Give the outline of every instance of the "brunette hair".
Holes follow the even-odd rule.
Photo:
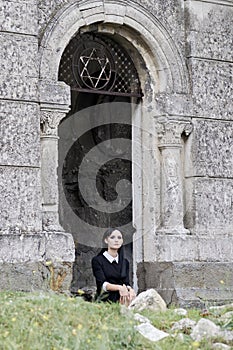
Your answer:
[[[104,248],[107,248],[107,244],[105,243],[105,239],[109,237],[111,237],[109,236],[113,233],[112,232],[116,231],[116,230],[120,232],[123,238],[123,234],[121,230],[117,228],[108,228],[104,233],[103,235],[102,242]]]

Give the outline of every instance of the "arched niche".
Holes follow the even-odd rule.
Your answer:
[[[41,41],[40,50],[40,95],[42,134],[41,138],[42,148],[42,175],[43,215],[44,229],[62,230],[59,223],[58,208],[59,200],[57,178],[58,140],[57,129],[60,122],[66,116],[70,106],[70,89],[65,83],[58,81],[58,74],[61,57],[71,38],[79,32],[92,31],[115,36],[124,48],[129,51],[138,73],[144,97],[140,104],[135,105],[133,113],[132,128],[133,148],[132,152],[133,192],[134,203],[133,220],[136,231],[134,239],[134,246],[135,284],[136,282],[136,263],[144,260],[151,259],[153,247],[153,236],[156,230],[160,226],[161,206],[160,154],[155,119],[159,114],[156,109],[155,98],[156,94],[165,93],[186,94],[188,90],[188,77],[183,58],[168,32],[158,20],[144,9],[135,4],[131,1],[118,3],[107,1],[84,1],[69,4],[60,9],[48,25]]]

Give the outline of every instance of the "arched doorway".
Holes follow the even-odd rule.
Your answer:
[[[71,110],[62,121],[59,127],[59,214],[61,224],[66,231],[73,234],[76,250],[76,258],[73,271],[72,291],[93,284],[93,278],[91,270],[91,259],[97,252],[101,246],[101,238],[105,230],[109,227],[120,227],[124,233],[126,253],[128,259],[132,261],[132,240],[134,229],[132,222],[132,149],[131,145],[132,135],[132,105],[139,102],[142,97],[138,75],[131,57],[115,36],[92,32],[87,32],[82,34],[78,33],[71,40],[64,51],[61,59],[59,73],[59,80],[64,82],[71,87]]]

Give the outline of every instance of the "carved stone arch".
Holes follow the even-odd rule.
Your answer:
[[[151,77],[157,72],[160,84],[156,90],[162,92],[185,93],[189,92],[188,75],[183,56],[182,55],[172,39],[167,29],[163,26],[159,20],[143,8],[136,5],[133,1],[127,2],[116,3],[108,1],[83,1],[77,5],[76,1],[61,8],[48,25],[41,41],[40,48],[40,79],[57,81],[59,65],[62,53],[73,35],[82,28],[96,23],[118,25],[119,31],[124,32],[126,27],[130,28],[137,35],[132,38],[131,42],[142,56],[145,60],[146,66],[151,67]],[[130,30],[126,32],[130,36]]]
[[[141,169],[141,173],[135,169],[134,195],[135,199],[134,217],[140,216],[141,220],[136,226],[135,249],[134,248],[135,278],[136,276],[136,264],[142,260],[147,261],[153,256],[154,242],[154,236],[146,233],[155,232],[161,225],[160,219],[161,213],[160,203],[161,187],[160,175],[161,161],[160,146],[157,131],[158,127],[157,120],[159,116],[166,114],[166,110],[157,110],[156,97],[162,94],[177,94],[184,97],[189,91],[188,75],[183,56],[169,34],[167,29],[151,14],[131,1],[123,1],[119,4],[112,1],[74,1],[61,8],[47,26],[40,44],[40,96],[42,133],[41,137],[42,149],[42,174],[43,216],[44,230],[63,230],[59,225],[58,208],[57,161],[58,156],[57,145],[57,127],[69,110],[70,100],[70,87],[58,80],[59,65],[64,50],[73,36],[80,31],[90,31],[94,29],[101,33],[116,35],[122,39],[122,45],[134,53],[134,63],[138,73],[144,97],[141,104],[136,107],[134,113],[133,135],[149,151],[143,154],[142,150],[135,148],[133,162],[137,163]],[[147,193],[146,206],[143,202],[145,188]],[[151,173],[147,179],[142,173]]]

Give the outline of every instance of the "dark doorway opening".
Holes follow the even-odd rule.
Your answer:
[[[132,110],[131,106],[132,98],[140,98],[140,86],[137,74],[132,61],[124,49],[114,40],[108,36],[87,33],[82,35],[78,35],[72,39],[63,54],[60,66],[59,79],[64,81],[71,86],[71,109],[69,113],[59,126],[59,166],[60,170],[59,189],[60,194],[59,205],[60,220],[64,229],[73,234],[76,250],[76,257],[73,270],[72,292],[74,292],[79,288],[95,285],[91,269],[91,260],[101,247],[100,238],[107,227],[123,227],[124,235],[126,256],[132,265],[132,237],[134,230],[132,226],[132,159],[131,140]],[[75,129],[82,129],[83,116],[90,121],[89,126],[77,138]],[[122,180],[125,180],[120,199],[117,187]],[[115,207],[115,211],[108,208],[117,198],[119,205]],[[98,149],[97,155],[90,160],[88,156],[94,149]],[[102,122],[92,124],[92,120],[99,120],[101,116]],[[115,115],[120,115],[123,122],[119,122]],[[107,159],[103,164],[101,151]],[[128,139],[127,146],[123,141]],[[73,218],[78,218],[78,223]],[[98,196],[102,199],[98,202]],[[94,192],[98,195],[96,199]]]

